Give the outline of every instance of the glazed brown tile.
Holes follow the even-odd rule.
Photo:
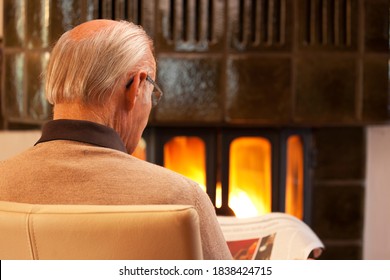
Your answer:
[[[337,56],[329,55],[302,55],[297,62],[297,68],[295,100],[295,118],[297,122],[310,123],[330,124],[335,123],[350,123],[357,121],[356,114],[356,96],[357,92],[356,85],[356,62],[354,57],[341,55]]]
[[[364,62],[363,87],[364,96],[363,97],[363,120],[368,123],[381,122],[386,122],[389,118],[389,88],[388,63],[385,57],[380,56],[378,57],[374,57],[366,58]]]
[[[156,44],[160,51],[199,52],[222,51],[225,43],[225,1],[211,0],[189,1],[175,1],[163,0],[159,2],[158,14],[156,19],[157,21]]]
[[[365,132],[363,127],[336,127],[332,128],[318,128],[313,130],[313,137],[316,153],[316,165],[315,169],[314,180],[363,180],[365,175]]]
[[[365,0],[365,40],[365,45],[366,51],[371,52],[378,52],[389,53],[389,4],[387,0]]]
[[[3,113],[5,118],[20,117],[24,116],[25,110],[25,97],[24,99],[25,91],[24,85],[25,83],[25,73],[24,69],[25,65],[25,54],[21,52],[16,53],[4,54],[4,62],[5,66],[3,80],[4,78],[4,85],[2,99],[3,107],[5,110]]]
[[[222,119],[223,109],[221,105],[221,97],[220,93],[222,89],[220,84],[221,66],[221,61],[219,58],[204,56],[206,57],[190,58],[185,57],[179,58],[160,57],[158,67],[158,82],[164,92],[164,96],[158,105],[155,110],[155,119],[159,122],[169,122],[182,123],[195,122],[201,123],[220,122]]]
[[[231,56],[228,62],[227,78],[226,109],[227,113],[226,118],[227,122],[234,122],[251,121],[259,123],[285,123],[290,119],[291,109],[291,62],[289,58],[283,58],[255,57],[249,56]]]
[[[25,23],[26,17],[25,19],[24,9],[25,1],[4,0],[3,7],[4,11],[3,14],[4,18],[3,20],[4,26],[3,24],[4,43],[5,47],[23,47],[25,44],[25,36],[26,30]]]
[[[46,100],[44,89],[44,85],[42,82],[42,74],[46,68],[47,63],[49,58],[49,52],[31,52],[27,54],[27,94],[28,94],[27,98],[28,118],[36,120],[47,120],[51,115],[51,106]]]
[[[363,236],[364,206],[364,187],[357,185],[336,185],[330,186],[321,186],[315,185],[314,187],[312,228],[321,239],[326,239],[347,240],[356,239],[361,240]]]

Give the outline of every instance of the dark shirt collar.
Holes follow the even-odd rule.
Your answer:
[[[88,121],[74,120],[60,119],[47,122],[42,129],[42,136],[35,145],[44,142],[56,140],[67,140],[76,141],[113,149],[127,153],[126,147],[119,136],[116,131],[109,127],[96,123]]]

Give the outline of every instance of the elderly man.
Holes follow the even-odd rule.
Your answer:
[[[156,67],[152,42],[141,27],[128,22],[105,20],[94,20],[82,24],[63,34],[52,51],[46,74],[45,86],[47,98],[54,106],[54,119],[45,124],[42,131],[42,136],[34,147],[0,164],[0,200],[29,203],[52,204],[185,204],[194,205],[200,217],[201,237],[205,259],[231,259],[230,253],[218,224],[213,206],[208,197],[195,182],[159,166],[140,160],[130,155],[136,147],[147,124],[149,114],[153,103],[157,102],[163,93],[155,83]]]

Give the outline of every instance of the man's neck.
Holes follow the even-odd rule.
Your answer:
[[[80,103],[61,103],[54,106],[53,118],[54,120],[59,119],[63,119],[82,120],[89,121],[97,123],[108,126],[109,124],[107,119],[103,118],[101,114],[96,113],[96,111],[79,104]]]

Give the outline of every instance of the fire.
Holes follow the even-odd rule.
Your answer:
[[[204,142],[198,137],[191,137],[179,136],[171,139],[164,147],[164,166],[181,174],[197,182],[201,186],[204,191],[206,191],[206,172],[205,155],[206,155]]]
[[[229,205],[238,217],[249,217],[256,216],[271,212],[271,144],[267,139],[259,137],[241,137],[236,139],[231,143],[230,152],[229,179]]]
[[[286,213],[293,215],[300,219],[303,219],[303,153],[303,146],[301,138],[297,134],[289,137],[287,144],[287,164],[286,195],[286,199],[285,203],[286,207]]]
[[[248,196],[246,192],[236,187],[236,191],[229,193],[229,201],[228,205],[234,212],[237,217],[242,218],[249,217],[253,217],[261,215],[262,213],[266,213],[266,210],[263,204],[260,204],[259,207],[256,207],[256,203]],[[222,191],[221,184],[217,182],[216,195],[216,207],[219,208],[222,206]]]
[[[271,208],[271,152],[270,143],[266,139],[258,137],[242,137],[233,141],[231,145],[230,156],[230,171],[229,176],[230,180],[229,185],[229,207],[233,210],[237,217],[251,217],[270,212]],[[194,137],[179,136],[171,139],[164,147],[164,166],[194,180],[206,191],[206,165],[205,160],[206,150],[204,142],[198,137]],[[216,192],[216,207],[221,207],[222,195],[221,184],[218,182]]]
[[[237,217],[251,217],[270,212],[271,204],[271,152],[270,143],[265,139],[258,137],[243,137],[233,141],[231,145],[229,198],[228,205],[234,211]],[[164,147],[164,166],[194,180],[206,191],[205,145],[199,137],[191,137],[179,136],[171,139]],[[220,209],[222,198],[221,184],[218,183],[216,187],[216,207]]]
[[[228,205],[233,210],[237,217],[252,217],[271,212],[271,197],[272,193],[271,182],[271,144],[266,138],[258,137],[240,137],[232,141],[230,148],[229,175],[229,196]],[[206,191],[206,150],[205,145],[202,139],[198,137],[177,136],[171,139],[164,147],[164,166],[181,174],[197,182],[204,191]],[[303,146],[301,138],[297,135],[293,135],[288,138],[287,145],[286,196],[285,204],[287,213],[294,215],[298,218],[302,219],[303,215]],[[222,204],[222,191],[221,182],[218,182],[216,188],[216,199],[215,203],[217,208],[221,208]],[[139,149],[133,154],[139,158],[146,159],[146,144],[142,138]]]
[[[231,197],[229,200],[229,205],[230,207],[234,212],[237,218],[253,217],[261,215],[260,214],[260,213],[255,205],[252,201],[247,195],[244,191],[238,191],[234,193],[230,193]]]

